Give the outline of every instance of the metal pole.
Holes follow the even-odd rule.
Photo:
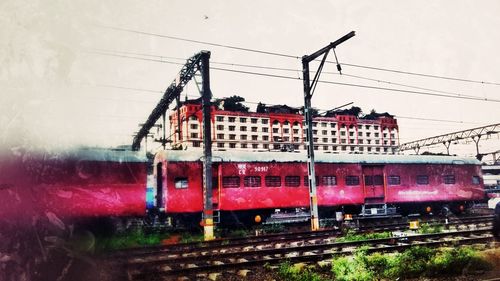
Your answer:
[[[319,220],[316,183],[314,161],[314,145],[312,127],[313,129],[312,122],[311,102],[312,94],[311,89],[314,90],[329,51],[354,36],[356,32],[352,31],[347,34],[312,54],[308,56],[302,56],[303,76],[304,100],[304,110],[306,131],[308,143],[307,148],[308,157],[307,161],[308,171],[309,194],[310,204],[311,228],[313,232],[319,230]],[[309,63],[323,54],[323,58],[315,75],[311,85],[309,71]],[[340,66],[337,61],[337,67],[340,72]]]
[[[162,127],[163,131],[163,137],[162,142],[163,150],[167,149],[166,148],[166,115],[165,111],[162,115],[162,119],[163,123]]]
[[[310,203],[311,229],[313,231],[319,230],[319,219],[317,203],[316,181],[315,177],[314,160],[314,148],[312,128],[311,100],[311,95],[310,93],[311,89],[310,85],[309,68],[309,63],[304,57],[302,61],[303,66],[303,70],[304,104],[304,112],[305,118],[306,134],[308,142],[307,149],[308,157],[307,161],[308,173],[309,195]]]
[[[204,154],[203,163],[203,185],[204,207],[203,216],[204,238],[205,241],[214,239],[213,205],[212,196],[212,154],[211,123],[211,96],[209,72],[209,64],[210,52],[204,51],[201,58],[201,67],[200,67],[202,78],[202,107],[203,129]]]

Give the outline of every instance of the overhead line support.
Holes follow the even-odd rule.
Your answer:
[[[308,56],[306,55],[302,57],[303,75],[304,103],[304,113],[307,139],[308,143],[307,148],[307,157],[308,177],[310,206],[311,226],[311,230],[315,231],[319,230],[319,220],[317,196],[314,161],[314,146],[312,130],[312,123],[311,100],[313,94],[327,56],[330,50],[335,49],[335,47],[354,36],[356,32],[352,31],[325,47]],[[323,55],[321,62],[312,82],[310,82],[309,63],[317,58],[322,55]]]

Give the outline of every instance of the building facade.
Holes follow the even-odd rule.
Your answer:
[[[290,108],[285,106],[287,110],[270,110],[264,113],[224,111],[212,106],[211,127],[212,150],[219,150],[282,151],[306,151],[307,142],[305,129],[304,118],[297,109]],[[328,117],[322,116],[314,117],[312,126],[315,150],[330,153],[357,153],[380,154],[394,154],[399,144],[399,138],[397,120],[389,115],[381,116],[373,120],[362,119],[355,116],[338,114]],[[175,109],[169,118],[170,126],[170,135],[172,147],[182,148],[199,147],[203,146],[202,106],[196,101],[186,101],[177,112]]]

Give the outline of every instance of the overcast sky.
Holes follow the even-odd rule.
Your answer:
[[[143,122],[180,69],[180,65],[157,62],[162,55],[166,61],[182,62],[173,58],[185,59],[202,50],[211,50],[211,66],[293,77],[301,76],[301,59],[267,55],[116,30],[110,27],[292,55],[298,57],[312,53],[354,29],[356,36],[339,46],[336,50],[340,63],[352,64],[488,82],[500,83],[500,31],[500,1],[384,1],[83,1],[23,1],[5,0],[0,3],[0,78],[2,89],[0,104],[0,142],[4,145],[107,145],[130,144],[139,123]],[[404,142],[500,122],[500,102],[471,100],[319,83],[312,101],[314,107],[328,109],[352,102],[367,114],[372,109],[397,115],[400,128],[400,141]],[[326,81],[402,89],[436,94],[472,96],[500,101],[499,85],[463,82],[414,76],[347,66],[342,67],[345,74],[429,89],[418,89],[335,74],[335,64],[326,64],[321,79]],[[248,101],[303,106],[302,81],[275,78],[215,70],[210,71],[213,97],[242,96]],[[482,143],[482,152],[498,150],[500,141],[497,136]],[[229,63],[292,69],[297,71],[269,70],[216,64]],[[474,147],[470,146],[451,148],[451,153],[474,154]],[[198,95],[195,85],[191,82],[183,94]],[[144,91],[122,89],[118,87],[143,89]],[[106,52],[116,56],[102,55],[97,52]],[[332,54],[327,60],[335,60]]]

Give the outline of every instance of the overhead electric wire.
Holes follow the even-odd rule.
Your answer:
[[[101,26],[101,27],[109,29],[121,31],[134,33],[144,35],[152,36],[170,39],[175,40],[188,42],[202,44],[212,46],[220,47],[237,50],[242,51],[271,55],[290,58],[299,59],[299,57],[297,56],[290,55],[274,52],[259,50],[248,48],[234,46],[209,42],[184,38],[173,36],[165,35],[154,33],[135,30],[108,26]]]
[[[411,75],[424,77],[441,79],[448,80],[456,81],[473,83],[482,84],[495,85],[500,86],[500,83],[496,82],[492,82],[475,80],[469,79],[449,77],[429,74],[419,73],[392,69],[377,67],[360,65],[356,64],[345,63],[341,63],[341,65],[346,66],[361,68],[380,71],[396,73],[401,74]],[[333,63],[335,62],[330,62]]]
[[[320,83],[354,87],[394,92],[398,92],[422,95],[452,98],[472,100],[491,102],[500,102],[500,100],[485,98],[478,97],[474,96],[456,95],[433,93],[400,89],[373,86],[367,85],[338,82],[319,80],[316,82]],[[264,73],[231,69],[215,67],[212,67],[209,69],[244,74],[276,78],[294,80],[303,80],[299,77],[294,77],[275,74]],[[123,55],[114,55],[112,56],[148,61],[159,62],[169,64],[180,65],[184,65],[183,63],[179,63],[162,60],[153,59],[127,56]]]
[[[422,90],[453,95],[459,96],[478,97],[471,95],[465,95],[453,92],[438,90],[411,85],[393,82],[385,80],[370,78],[362,76],[350,74],[344,72],[342,75],[347,77],[351,77],[357,79],[372,81],[379,83],[383,83],[393,85]],[[103,55],[115,56],[117,54],[128,54],[138,56],[153,57],[162,59],[164,58],[184,61],[187,59],[176,57],[166,56],[123,51],[115,51],[100,49],[95,49],[90,52]],[[211,64],[218,65],[224,65],[240,67],[244,67],[260,69],[274,70],[294,72],[300,72],[300,70],[289,68],[262,66],[246,64],[229,63],[225,62],[210,61]],[[327,74],[340,75],[338,72],[332,72],[324,71],[323,73]]]
[[[437,119],[427,118],[413,117],[394,115],[396,118],[403,119],[408,119],[425,121],[442,122],[450,123],[471,124],[476,124],[483,125],[483,123],[471,122],[456,120]],[[145,89],[136,88],[120,86],[108,85],[105,86],[108,88],[112,88],[130,90],[141,91],[163,93],[162,91],[158,91]],[[241,102],[247,104],[252,104],[257,105],[262,102],[250,101],[245,101],[247,100]],[[212,98],[216,100],[219,99],[225,99],[229,97],[217,97],[213,96]],[[199,96],[191,95],[187,94],[186,96],[192,98],[196,98]],[[274,104],[264,103],[262,104],[274,106],[278,105],[280,104]],[[323,111],[329,111],[326,109],[318,109],[316,110]],[[100,86],[101,85],[97,84],[93,86],[100,87]],[[112,116],[117,118],[120,116]]]
[[[173,36],[154,33],[118,27],[106,26],[101,25],[100,27],[119,31],[132,33],[157,37],[188,42],[202,44],[219,47],[233,49],[243,51],[263,54],[291,58],[295,59],[299,59],[302,57],[294,55],[267,51],[241,47],[230,45],[197,40],[190,39]],[[418,76],[423,77],[440,79],[472,83],[493,85],[500,86],[499,82],[482,81],[478,80],[459,78],[428,74],[407,71],[378,67],[361,65],[357,64],[347,63],[340,63],[341,65],[361,68],[379,71],[391,72],[394,73]],[[336,62],[330,61],[325,62],[337,64]]]

